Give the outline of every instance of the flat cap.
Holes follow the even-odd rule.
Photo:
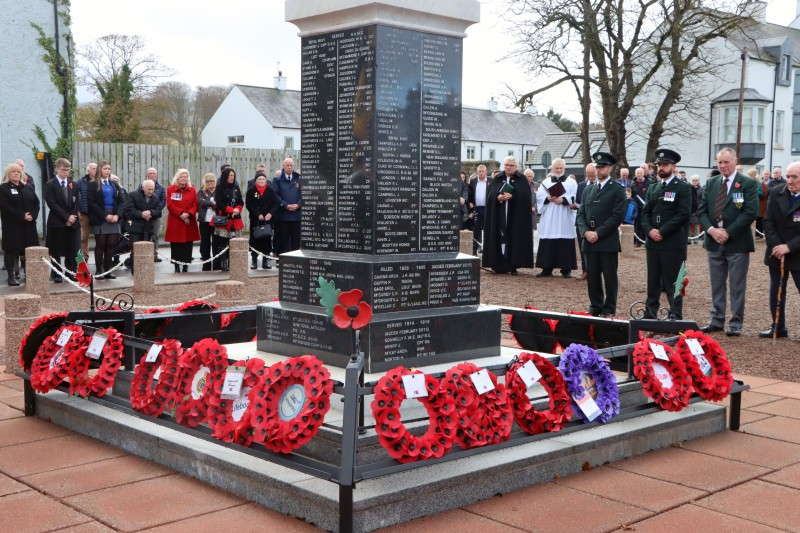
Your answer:
[[[674,164],[677,163],[681,160],[681,156],[676,151],[664,148],[660,148],[655,151],[656,158],[655,163],[670,163]]]

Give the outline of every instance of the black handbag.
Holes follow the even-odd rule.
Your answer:
[[[253,227],[251,231],[254,240],[259,240],[264,239],[273,235],[273,230],[271,224],[260,224],[257,226]]]
[[[214,215],[212,221],[213,226],[216,227],[227,227],[228,225],[229,219],[227,215]]]

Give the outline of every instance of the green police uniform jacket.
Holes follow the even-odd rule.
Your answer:
[[[724,246],[726,252],[731,253],[755,252],[754,241],[751,226],[759,211],[758,184],[754,179],[742,175],[737,172],[734,176],[722,213],[722,226],[728,233],[729,239]],[[719,250],[719,245],[708,233],[708,229],[714,227],[720,227],[717,221],[712,220],[713,212],[722,183],[723,175],[712,177],[707,183],[699,207],[699,214],[700,222],[706,232],[703,246],[710,251],[715,251]]]
[[[648,236],[645,245],[649,250],[685,250],[687,245],[688,231],[688,224],[692,206],[692,191],[691,186],[674,176],[667,186],[663,188],[660,180],[650,185],[647,192],[641,215],[641,225]],[[663,239],[659,243],[648,237],[652,229],[658,229]]]
[[[624,219],[627,203],[624,187],[609,177],[600,191],[596,182],[586,187],[577,214],[576,223],[581,236],[588,231],[595,231],[598,235],[598,242],[590,243],[584,239],[582,246],[582,252],[620,252],[619,229]]]

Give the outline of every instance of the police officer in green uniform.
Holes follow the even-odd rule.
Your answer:
[[[647,192],[645,204],[642,209],[642,226],[647,236],[645,245],[647,258],[647,294],[645,318],[653,319],[658,318],[661,291],[666,290],[669,307],[669,318],[682,319],[682,303],[680,299],[676,302],[673,297],[676,282],[681,265],[687,256],[688,222],[692,208],[691,186],[675,177],[675,169],[682,156],[672,150],[660,148],[656,152],[656,160],[658,181],[650,185]]]
[[[586,256],[587,278],[587,286],[590,303],[588,312],[595,316],[613,316],[616,311],[618,288],[618,275],[617,271],[620,248],[619,233],[618,229],[624,219],[627,203],[624,187],[609,177],[616,160],[612,155],[604,152],[597,152],[591,156],[596,167],[597,179],[593,184],[587,186],[583,194],[581,204],[577,214],[576,222],[579,232],[583,237],[582,251]]]

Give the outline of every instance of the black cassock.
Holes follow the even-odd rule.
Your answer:
[[[492,182],[487,192],[486,207],[486,216],[483,247],[483,267],[490,267],[497,273],[514,271],[518,268],[533,268],[533,236],[531,210],[531,190],[526,177],[518,171],[511,177],[510,182],[515,188],[512,199],[507,202],[499,203],[497,199],[501,189],[508,180],[508,175],[499,174]]]

